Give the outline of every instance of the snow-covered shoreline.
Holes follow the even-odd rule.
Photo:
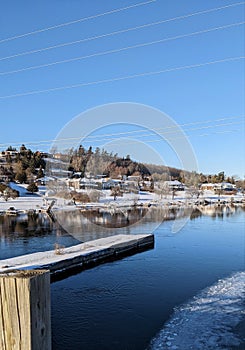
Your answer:
[[[139,192],[139,194],[132,194],[130,193],[126,194],[122,197],[117,197],[115,201],[108,190],[103,190],[101,193],[101,198],[99,203],[85,203],[84,206],[99,206],[101,207],[111,205],[115,206],[126,205],[131,206],[136,204],[139,205],[153,205],[161,207],[162,206],[179,206],[186,207],[194,205],[198,202],[202,202],[207,201],[212,204],[226,203],[229,204],[239,202],[244,204],[244,197],[240,194],[229,196],[231,195],[223,195],[221,196],[215,195],[210,191],[205,191],[204,195],[203,195],[198,198],[190,198],[185,191],[178,192],[174,198],[170,195],[162,197],[156,193],[144,192]],[[19,185],[11,182],[11,187],[20,192],[20,197],[6,201],[0,196],[0,211],[5,211],[9,209],[9,207],[13,207],[18,210],[38,210],[42,208],[46,208],[55,198],[55,204],[54,208],[57,210],[74,210],[82,204],[78,202],[76,207],[71,200],[67,200],[53,196],[51,197],[46,196],[46,188],[42,186],[37,194],[31,194],[26,191],[26,185]]]

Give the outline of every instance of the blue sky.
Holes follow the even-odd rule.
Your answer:
[[[194,150],[199,166],[199,171],[205,173],[216,173],[223,170],[228,175],[238,175],[242,178],[245,174],[244,161],[245,69],[244,59],[217,63],[194,68],[175,70],[159,74],[73,88],[15,97],[13,95],[121,77],[199,64],[231,58],[245,56],[245,39],[244,24],[238,24],[245,21],[245,5],[243,4],[207,13],[167,22],[149,27],[37,53],[1,60],[2,58],[25,52],[135,27],[149,23],[165,20],[236,3],[229,0],[186,1],[180,0],[158,0],[126,10],[12,40],[0,42],[0,143],[3,149],[5,144],[52,140],[71,119],[87,110],[103,104],[119,102],[130,102],[148,105],[165,113],[183,128]],[[10,0],[1,4],[0,23],[0,41],[11,37],[136,4],[144,1],[122,0],[113,1],[87,0],[44,0],[39,2]],[[26,68],[122,48],[225,26],[231,24],[235,26],[136,48],[31,70],[7,74],[1,74]],[[161,155],[168,166],[180,166],[178,158],[166,144],[156,141],[150,135],[144,139],[144,143]],[[123,154],[132,154],[133,158],[147,162],[157,161],[145,147],[135,150],[128,140],[123,144],[114,146],[116,152]],[[95,131],[94,135],[132,131],[133,127],[121,124]],[[50,144],[41,144],[38,148],[47,149]],[[104,146],[99,141],[92,146]],[[27,145],[35,150],[36,145]]]

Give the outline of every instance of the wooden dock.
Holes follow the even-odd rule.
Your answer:
[[[3,273],[18,269],[23,270],[45,269],[50,271],[52,279],[61,278],[66,276],[75,271],[79,271],[104,262],[118,259],[122,257],[136,253],[140,251],[146,250],[154,247],[154,235],[150,234],[142,234],[140,235],[116,235],[91,241],[67,248],[57,247],[55,250],[35,253],[3,260],[0,260],[0,273]]]
[[[154,236],[150,234],[148,235],[117,235],[99,239],[67,248],[56,246],[56,250],[35,253],[3,260],[0,260],[0,350],[51,350],[51,327],[50,304],[50,276],[53,280],[63,278],[76,271],[102,263],[109,260],[114,260],[144,250],[154,247]]]

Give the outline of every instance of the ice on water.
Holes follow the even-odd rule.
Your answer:
[[[226,350],[240,345],[241,341],[238,336],[234,332],[234,327],[245,318],[244,303],[245,272],[239,272],[226,279],[220,280],[214,285],[204,290],[190,301],[175,310],[171,319],[167,322],[159,333],[152,341],[150,347],[151,350],[178,350],[188,350],[192,349],[199,350],[212,350],[217,349],[222,350]]]

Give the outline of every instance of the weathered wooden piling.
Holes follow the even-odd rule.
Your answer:
[[[51,350],[51,334],[50,301],[50,275],[48,270],[14,270],[0,273],[0,350]]]

